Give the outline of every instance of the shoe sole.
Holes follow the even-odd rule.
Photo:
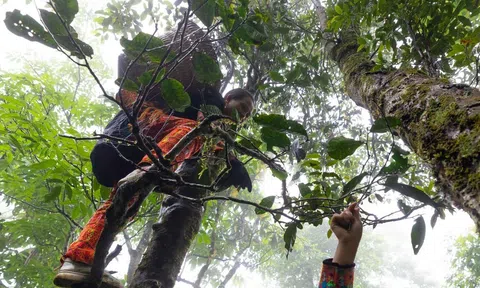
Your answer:
[[[77,273],[73,271],[68,271],[70,272],[58,273],[56,276],[53,281],[56,286],[61,287],[71,287],[72,285],[79,284],[85,282],[86,278],[84,273]],[[112,281],[107,277],[104,276],[100,288],[123,288],[123,286],[122,286],[117,283],[108,283]]]

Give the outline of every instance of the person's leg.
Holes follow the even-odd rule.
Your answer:
[[[54,280],[54,284],[61,287],[69,287],[75,283],[80,283],[89,278],[90,266],[93,262],[96,246],[99,239],[104,228],[107,209],[111,206],[113,198],[116,192],[116,188],[114,188],[109,198],[95,213],[81,232],[79,238],[69,246],[68,250],[61,260],[63,265]],[[196,126],[198,122],[188,119],[184,119],[164,114],[160,109],[150,108],[143,112],[140,120],[151,124],[143,127],[144,133],[153,138],[157,139],[159,148],[164,154],[170,151],[178,141],[182,138]],[[201,149],[203,141],[201,137],[197,137],[178,154],[173,165],[178,164],[189,158],[195,154]],[[136,194],[134,198],[129,202],[128,207],[140,208],[140,205],[133,205],[138,198]],[[146,155],[140,163],[140,165],[150,163],[149,159]],[[104,273],[104,278],[107,277],[113,278],[108,273]],[[110,287],[120,287],[113,283]],[[112,279],[101,279],[105,281],[109,281]]]
[[[117,191],[117,187],[114,187],[109,198],[94,214],[89,221],[84,227],[76,241],[71,244],[61,259],[62,265],[54,280],[54,284],[61,287],[70,287],[72,284],[84,282],[90,276],[90,268],[93,262],[97,243],[105,226],[106,213],[107,209],[111,206],[113,198]],[[106,271],[102,279],[103,285],[102,287],[122,287],[120,282],[113,277]],[[135,205],[138,198],[136,194],[128,203],[129,208],[136,206],[135,208],[140,207],[140,205]]]
[[[111,193],[109,198],[93,215],[90,219],[88,223],[85,225],[78,238],[75,242],[71,243],[65,254],[61,259],[62,264],[66,258],[68,258],[76,262],[80,262],[89,265],[91,265],[93,262],[95,252],[95,248],[103,230],[105,223],[106,211],[111,205],[112,201],[118,187],[114,187]]]

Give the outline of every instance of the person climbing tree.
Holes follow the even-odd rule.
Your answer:
[[[125,176],[134,177],[145,172],[151,164],[151,159],[134,146],[115,145],[111,142],[100,140],[92,151],[91,158],[94,173],[100,183],[106,186],[113,186],[109,199],[98,209],[82,230],[78,239],[70,245],[66,253],[61,258],[62,265],[54,279],[54,284],[61,287],[70,287],[76,284],[88,282],[97,244],[105,225],[106,214],[119,187],[123,183],[121,179]],[[152,139],[157,143],[159,150],[153,149],[152,153],[155,157],[158,150],[165,155],[185,136],[193,129],[198,126],[198,121],[202,120],[204,116],[199,110],[200,104],[210,104],[206,101],[195,100],[192,108],[196,115],[196,119],[191,119],[192,110],[177,116],[162,104],[160,91],[152,89],[147,96],[148,100],[143,105],[137,121],[143,135]],[[187,90],[191,98],[200,97],[205,100],[205,95],[209,95],[214,102],[224,104],[216,106],[227,116],[237,115],[241,121],[247,118],[251,113],[254,107],[254,97],[244,89],[234,89],[227,93],[224,99],[218,100],[219,91],[214,86],[202,85],[200,89],[191,84]],[[233,155],[229,155],[231,170],[221,180],[221,187],[234,186],[238,188],[245,188],[251,191],[252,185],[247,172],[241,163]],[[204,143],[204,137],[200,136],[195,138],[178,153],[168,168],[175,170],[182,162],[199,154]],[[109,124],[106,129],[105,134],[127,139],[130,133],[128,119],[122,110]],[[136,92],[122,90],[116,97],[127,109],[131,109],[138,96]],[[121,287],[121,283],[108,272],[104,272],[102,279],[102,287]],[[137,210],[140,206],[138,201],[144,201],[136,195],[129,201],[128,208]],[[126,75],[132,79],[136,79],[144,68],[136,66],[136,72]],[[176,76],[180,82],[189,81],[193,83],[191,79],[180,78],[186,75],[174,73],[170,76]],[[220,142],[213,149],[218,152],[223,148]],[[207,89],[210,94],[204,94]],[[119,65],[119,71],[123,66]]]
[[[113,189],[109,199],[97,210],[80,234],[78,240],[72,243],[66,253],[61,259],[62,265],[54,280],[55,285],[62,287],[69,287],[74,284],[87,280],[89,276],[89,267],[93,262],[95,252],[95,248],[102,231],[105,224],[105,215],[106,211],[110,206],[118,186],[116,185]],[[147,131],[147,135],[158,135],[156,139],[159,139],[158,146],[163,153],[168,153],[178,141],[199,124],[197,121],[168,115],[162,110],[148,105],[140,116],[140,125]],[[225,115],[236,109],[242,118],[247,117],[253,108],[253,99],[250,94],[246,93],[237,94],[227,94],[224,110]],[[197,137],[186,147],[180,152],[172,163],[172,168],[199,153],[202,147],[204,141],[203,137]],[[234,186],[251,190],[251,182],[246,171],[240,174],[236,173],[229,173],[236,179],[232,179]],[[122,287],[107,271],[102,278],[103,285],[106,287]],[[137,95],[122,90],[122,97],[133,99]],[[149,165],[150,159],[146,156],[140,161],[139,165]],[[133,198],[128,205],[131,207],[135,204],[136,198]],[[137,169],[135,173],[144,173],[143,169]],[[108,169],[115,169],[113,166]]]
[[[163,110],[165,114],[187,119],[196,120],[202,105],[209,106],[215,106],[221,112],[226,105],[225,100],[230,101],[232,96],[228,99],[224,99],[220,93],[220,80],[210,84],[198,81],[194,71],[193,58],[189,56],[185,61],[180,62],[170,74],[170,78],[177,80],[183,85],[190,98],[190,106],[183,111],[176,111],[171,109],[163,98],[159,84],[152,87],[147,91],[146,100],[150,106]],[[91,154],[93,172],[98,182],[107,187],[113,187],[117,182],[135,169],[137,164],[146,154],[136,146],[123,143],[114,143],[106,139],[100,139]],[[218,63],[217,56],[209,38],[195,22],[189,21],[185,29],[185,33],[182,45],[177,41],[171,41],[176,37],[174,32],[167,33],[158,37],[165,43],[171,43],[171,54],[179,53],[181,48],[186,49],[193,44],[196,40],[204,38],[204,41],[197,44],[195,52],[203,53]],[[138,61],[131,65],[129,64],[136,55],[123,53],[118,57],[117,84],[121,83],[120,79],[124,77],[130,81],[138,82],[139,78],[145,73],[155,68],[151,63],[142,63]],[[124,111],[119,111],[106,127],[103,134],[123,139],[132,139],[133,136],[129,127],[129,119]],[[225,95],[235,95],[248,92],[241,89],[234,89]],[[123,100],[117,94],[117,101]],[[131,95],[126,90],[121,93]],[[129,97],[128,102],[134,99]],[[170,65],[164,68],[168,69]]]

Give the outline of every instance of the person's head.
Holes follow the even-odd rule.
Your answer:
[[[226,115],[231,116],[233,115],[233,111],[236,110],[238,113],[241,120],[248,118],[253,110],[254,106],[254,99],[252,95],[246,90],[241,88],[237,88],[230,91],[224,97],[225,101],[225,105],[223,113]]]

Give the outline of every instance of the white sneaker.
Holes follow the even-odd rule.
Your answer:
[[[59,270],[53,281],[56,286],[61,287],[70,287],[75,284],[78,284],[86,282],[89,279],[90,275],[91,266],[83,263],[73,261],[67,257]],[[109,271],[105,271],[102,277],[102,281],[101,288],[123,288],[123,287],[119,280],[113,277]]]

